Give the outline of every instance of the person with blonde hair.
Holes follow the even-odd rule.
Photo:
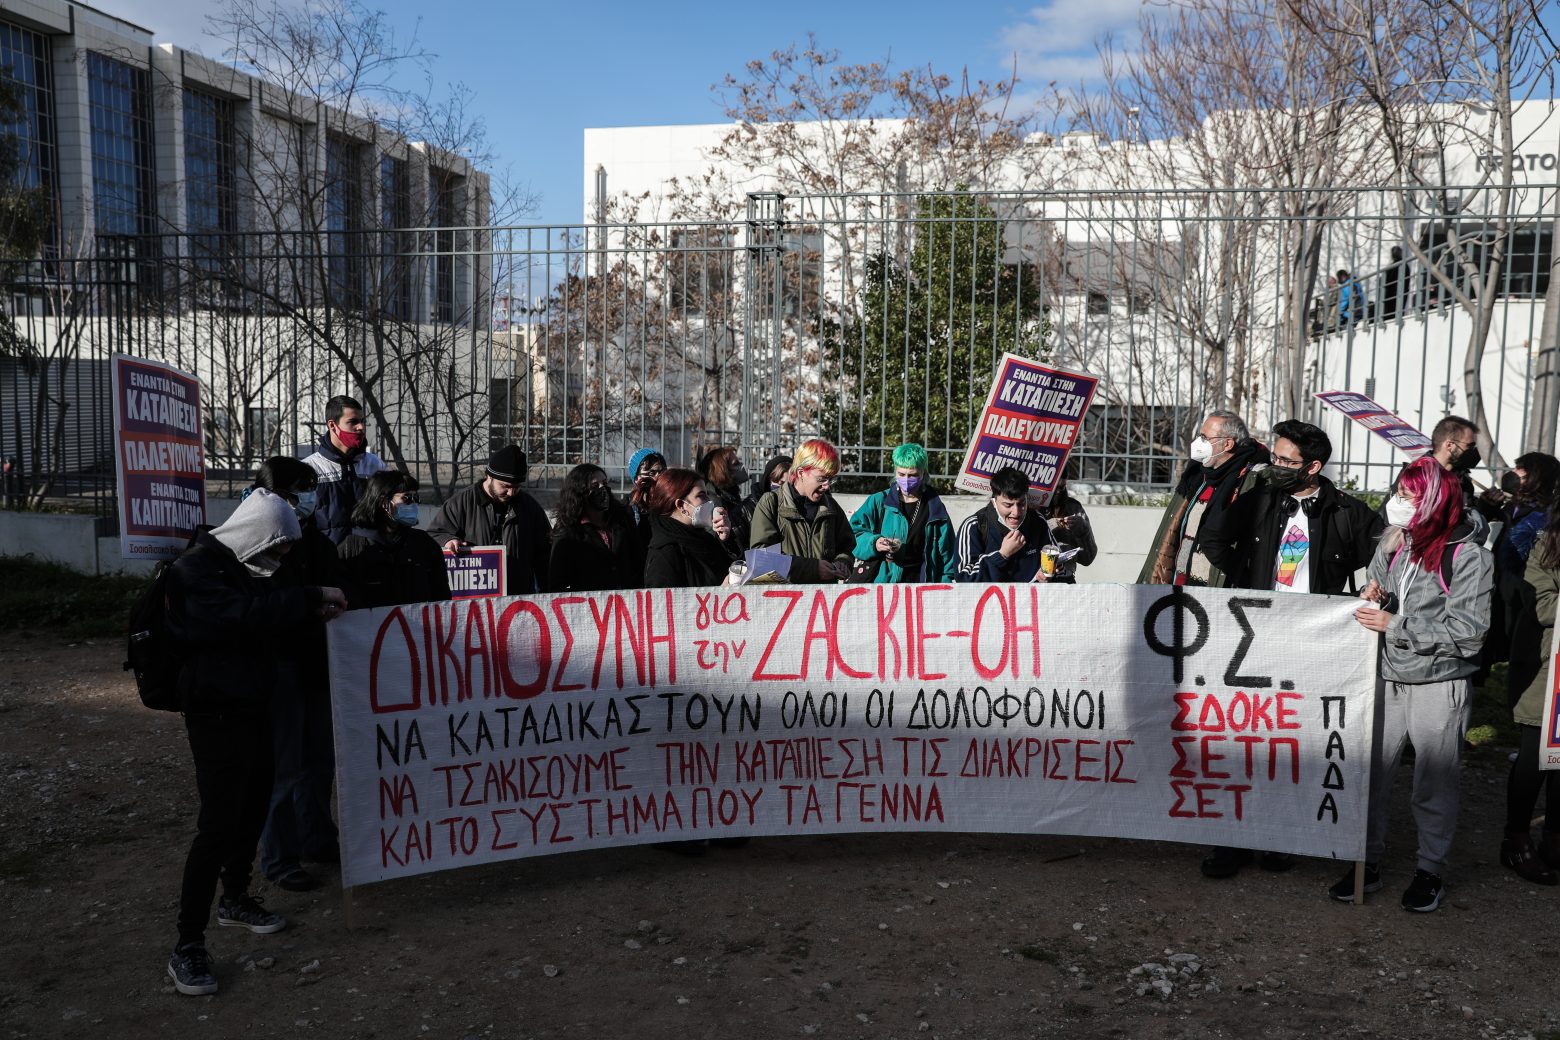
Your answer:
[[[792,558],[788,580],[799,583],[825,583],[844,580],[851,574],[855,536],[845,512],[829,491],[840,469],[838,449],[822,438],[806,439],[797,449],[783,486],[761,497],[752,520],[750,548],[775,547]]]

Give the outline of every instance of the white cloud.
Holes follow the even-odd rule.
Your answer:
[[[109,14],[129,21],[151,31],[154,41],[172,43],[180,47],[218,57],[221,45],[205,34],[208,24],[207,17],[221,9],[217,0],[106,0],[96,0],[95,6]]]
[[[1030,9],[1021,21],[1004,27],[999,34],[999,47],[1016,58],[1019,75],[1031,83],[1054,81],[1064,86],[1098,79],[1101,70],[1095,44],[1105,34],[1114,33],[1122,45],[1130,48],[1135,45],[1139,17],[1145,5],[1143,0],[1051,0],[1046,4]]]

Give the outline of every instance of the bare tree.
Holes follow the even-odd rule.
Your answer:
[[[1485,401],[1482,370],[1499,299],[1506,292],[1507,262],[1514,231],[1537,224],[1537,215],[1521,213],[1515,174],[1521,148],[1515,115],[1520,105],[1554,83],[1557,51],[1534,0],[1445,0],[1432,4],[1401,4],[1383,0],[1286,0],[1286,4],[1314,41],[1331,53],[1350,56],[1351,89],[1372,117],[1372,136],[1391,160],[1389,183],[1403,186],[1395,194],[1403,244],[1440,291],[1472,319],[1462,365],[1467,415],[1481,427],[1480,448],[1493,467],[1502,467]],[[1462,196],[1451,195],[1444,158],[1450,145],[1469,145],[1482,157],[1479,183]],[[1557,404],[1555,379],[1542,379],[1534,403],[1543,416],[1553,415]],[[1553,313],[1547,307],[1539,359],[1552,359],[1555,346]],[[1419,229],[1443,222],[1444,240],[1437,242]]]

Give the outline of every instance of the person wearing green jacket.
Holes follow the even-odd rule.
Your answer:
[[[891,454],[895,472],[893,486],[868,498],[850,519],[855,536],[855,558],[875,567],[874,583],[951,583],[957,580],[957,559],[954,549],[951,520],[937,491],[928,481],[929,459],[922,445],[907,443],[897,446]]]
[[[1532,587],[1539,635],[1539,661],[1544,662],[1513,706],[1513,718],[1520,734],[1519,748],[1508,779],[1508,815],[1500,853],[1501,863],[1526,880],[1543,885],[1555,885],[1560,864],[1560,771],[1540,771],[1539,747],[1545,722],[1543,715],[1548,682],[1547,663],[1552,652],[1557,603],[1560,599],[1560,509],[1551,501],[1545,527],[1529,553],[1524,574],[1525,582]],[[1535,847],[1531,834],[1531,821],[1540,790],[1546,790],[1546,811],[1541,842]],[[1530,624],[1536,620],[1531,613],[1527,619]]]
[[[789,580],[793,583],[829,583],[844,580],[851,575],[854,534],[844,510],[828,491],[839,471],[839,452],[827,441],[815,438],[803,442],[798,448],[784,483],[761,497],[751,519],[750,548],[779,547],[779,551],[791,557]]]

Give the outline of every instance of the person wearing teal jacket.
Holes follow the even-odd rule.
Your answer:
[[[896,471],[893,486],[868,498],[850,519],[856,538],[854,557],[876,567],[874,583],[951,583],[956,581],[957,565],[951,520],[940,497],[927,478],[929,459],[921,445],[909,443],[898,446],[891,457]]]

